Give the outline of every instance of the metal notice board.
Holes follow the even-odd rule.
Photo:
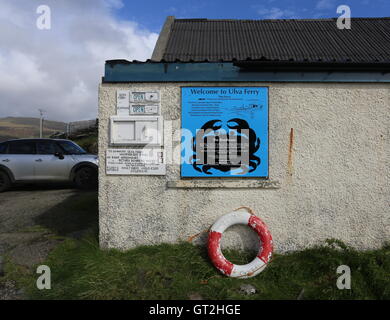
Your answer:
[[[181,177],[203,177],[210,178],[215,177],[238,178],[267,178],[269,174],[268,169],[269,162],[268,155],[268,87],[181,87],[182,130]]]

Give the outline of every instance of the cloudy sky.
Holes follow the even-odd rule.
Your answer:
[[[47,119],[63,121],[70,121],[95,118],[97,114],[97,88],[103,74],[104,61],[111,59],[144,60],[150,58],[161,27],[167,15],[173,15],[179,18],[229,18],[252,19],[308,18],[335,17],[337,5],[346,4],[351,7],[352,16],[390,16],[390,0],[355,0],[351,1],[337,0],[242,0],[238,1],[216,0],[212,1],[174,0],[136,0],[0,0],[0,117],[13,116],[37,116],[39,107],[45,110]],[[47,30],[38,30],[37,21],[42,14],[36,12],[39,5],[46,5],[50,8],[51,18],[51,28]]]

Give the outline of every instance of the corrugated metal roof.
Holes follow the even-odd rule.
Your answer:
[[[170,25],[168,39],[162,53],[162,61],[172,62],[177,61],[187,62],[192,61],[225,61],[250,60],[310,62],[348,62],[363,63],[390,62],[390,18],[352,18],[350,30],[337,28],[336,19],[275,20],[219,20],[197,19],[174,19]]]

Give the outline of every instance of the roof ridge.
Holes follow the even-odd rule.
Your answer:
[[[245,20],[241,19],[208,19],[204,18],[188,19],[177,19],[170,15],[164,26],[152,56],[152,60],[169,62],[182,61],[237,61],[249,59],[259,59],[287,61],[308,61],[313,63],[321,61],[346,62],[346,61],[371,63],[380,62],[390,62],[390,17],[384,17],[352,18],[352,29],[338,29],[336,22],[338,18],[306,19]]]
[[[330,17],[328,18],[314,18],[292,19],[222,19],[194,18],[178,18],[180,19],[175,18],[173,22],[182,22],[186,21],[197,22],[244,22],[249,21],[247,22],[268,21],[333,21],[338,19],[340,17]],[[351,20],[390,20],[390,16],[388,17],[351,17]]]

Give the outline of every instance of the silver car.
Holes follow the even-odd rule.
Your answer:
[[[97,187],[98,157],[94,155],[89,154],[75,143],[69,140],[57,139],[18,139],[0,143],[0,192],[7,190],[13,183],[22,182],[63,181],[72,181],[79,187],[83,189]]]

